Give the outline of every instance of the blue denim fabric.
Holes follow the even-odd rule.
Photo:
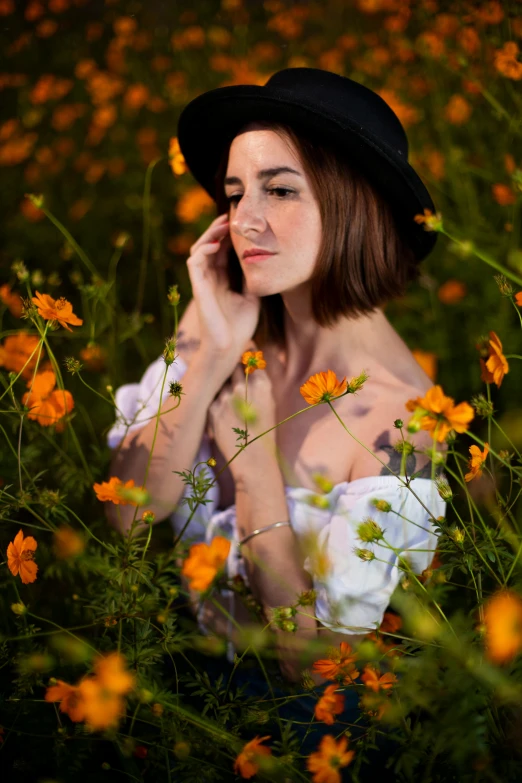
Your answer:
[[[240,686],[244,686],[244,696],[255,698],[263,702],[261,708],[272,711],[270,722],[243,732],[246,741],[257,735],[271,735],[272,740],[281,738],[277,713],[281,721],[283,730],[288,721],[292,722],[291,728],[297,735],[300,754],[305,757],[316,751],[322,738],[329,734],[337,737],[343,729],[349,729],[353,741],[363,732],[368,723],[358,707],[359,695],[358,688],[344,690],[345,702],[344,711],[336,716],[335,724],[330,726],[315,719],[314,712],[315,705],[330,683],[326,682],[303,694],[293,695],[291,686],[280,676],[270,678],[271,691],[260,667],[252,661],[244,667],[240,665],[234,674],[231,686],[234,690]],[[362,766],[357,779],[362,783],[375,780],[376,773],[380,783],[396,780],[393,774],[385,768],[386,758],[393,749],[393,743],[384,737],[379,743],[379,750],[368,753],[371,763]],[[211,681],[222,672],[227,680],[231,675],[232,667],[227,661],[212,661],[208,671]],[[352,764],[340,771],[343,783],[352,780]],[[307,774],[305,758],[301,764],[303,772]],[[277,700],[275,704],[281,704],[276,711],[272,697]],[[297,686],[296,691],[303,690]],[[281,703],[288,698],[287,703]]]

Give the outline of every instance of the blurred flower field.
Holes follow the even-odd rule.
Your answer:
[[[167,4],[154,0],[0,0],[0,202],[3,240],[0,249],[0,777],[8,783],[90,781],[223,781],[247,779],[336,783],[368,779],[375,740],[391,736],[390,770],[397,781],[514,781],[520,779],[522,723],[522,457],[522,140],[522,2],[375,0],[288,2],[284,0],[210,0]],[[406,296],[386,306],[386,314],[434,382],[426,397],[406,402],[398,439],[420,428],[433,433],[432,467],[445,466],[437,488],[447,507],[434,564],[420,575],[401,562],[403,575],[381,627],[353,651],[344,641],[335,649],[318,649],[313,669],[331,681],[316,706],[313,720],[329,729],[314,751],[304,754],[290,727],[278,733],[274,702],[247,697],[231,682],[210,683],[207,673],[225,653],[225,642],[199,633],[180,580],[180,569],[206,597],[225,579],[222,572],[228,541],[198,551],[174,540],[168,520],[152,526],[147,489],[109,476],[107,433],[115,418],[114,392],[121,384],[137,381],[148,364],[164,352],[166,367],[174,361],[176,327],[191,294],[185,262],[191,246],[216,215],[215,205],[188,173],[176,139],[177,118],[188,100],[211,88],[234,84],[263,83],[278,69],[315,66],[353,78],[380,93],[401,119],[410,140],[410,161],[429,188],[438,212],[416,216],[425,229],[439,232],[438,242]],[[246,631],[236,670],[257,655],[272,683],[279,672],[269,628],[262,635]],[[123,536],[108,526],[102,503],[131,504],[148,527],[137,537]],[[355,390],[364,399],[364,377],[343,386],[324,369],[306,389],[310,406]],[[359,556],[372,568],[372,543],[383,536],[378,524],[361,520]],[[314,603],[305,593],[274,615],[273,623],[292,634],[292,617]],[[356,697],[365,725],[348,727],[338,720],[346,699]],[[303,670],[302,683],[289,687],[289,694],[312,692],[311,672]],[[196,504],[209,487],[199,483],[186,465]],[[247,358],[245,371],[263,370],[262,355]],[[255,612],[255,601],[237,582],[233,588]],[[183,406],[182,388],[173,390],[173,406]]]

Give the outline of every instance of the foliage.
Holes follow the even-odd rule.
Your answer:
[[[438,485],[448,511],[439,521],[438,562],[420,576],[402,561],[403,577],[391,603],[403,624],[385,625],[358,645],[356,666],[396,673],[399,682],[386,692],[344,677],[341,665],[317,644],[316,655],[339,667],[338,689],[361,704],[364,719],[354,726],[335,721],[331,733],[349,739],[356,756],[345,769],[355,782],[372,773],[379,746],[396,781],[513,781],[519,778],[522,674],[520,531],[522,421],[519,354],[522,296],[520,110],[522,16],[519,3],[371,0],[288,3],[284,0],[209,0],[166,7],[129,0],[33,0],[26,4],[0,0],[1,29],[0,204],[4,218],[1,300],[0,599],[0,769],[10,783],[51,780],[230,781],[248,760],[244,743],[268,734],[271,752],[259,759],[259,780],[308,780],[307,757],[290,722],[279,716],[286,700],[313,690],[306,670],[301,685],[285,684],[279,670],[272,633],[245,627],[242,649],[223,675],[224,640],[199,632],[180,573],[189,543],[180,535],[173,541],[168,521],[154,526],[140,517],[147,507],[146,483],[113,496],[137,507],[132,534],[122,535],[108,525],[92,486],[108,479],[110,456],[105,437],[115,415],[114,391],[160,354],[167,337],[166,369],[174,354],[179,310],[191,296],[184,260],[213,215],[214,206],[170,150],[180,110],[197,93],[228,84],[265,83],[271,73],[288,66],[316,66],[349,76],[382,94],[408,131],[411,162],[430,189],[438,212],[430,228],[441,233],[418,281],[402,299],[387,306],[387,316],[446,394],[448,431],[443,450],[434,425],[432,398],[412,401],[410,426],[433,432],[432,475],[443,465],[447,481]],[[125,715],[98,732],[44,699],[58,679],[73,687],[95,671],[99,657],[118,651],[137,681],[125,696]],[[186,503],[190,516],[204,503],[212,482],[206,471],[187,468],[178,474],[190,490]],[[216,579],[200,601],[216,601],[219,587],[228,586],[259,619],[259,606],[239,579],[230,584],[216,566]],[[264,669],[268,686],[284,690],[282,702],[246,693],[250,663]],[[308,611],[314,597],[302,595],[275,615],[271,626],[292,634],[296,612]],[[83,323],[68,328],[38,310],[38,291],[59,314],[65,297]],[[365,523],[361,555],[371,569],[372,541],[386,541],[386,534]],[[475,416],[456,436],[453,401],[469,400]],[[404,476],[408,465],[408,424],[396,422]],[[36,549],[9,548],[19,530],[38,541]],[[23,553],[39,567],[34,581],[21,581]],[[33,385],[36,372],[46,375],[53,388]],[[183,406],[182,389],[172,388],[172,407]],[[247,448],[248,430],[235,429],[240,444]]]

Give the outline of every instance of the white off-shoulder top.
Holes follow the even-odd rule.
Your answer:
[[[445,515],[445,505],[431,479],[417,478],[411,482],[412,493],[396,476],[378,475],[339,483],[321,497],[321,507],[316,505],[317,493],[301,487],[287,486],[285,490],[290,521],[297,538],[314,531],[317,544],[326,557],[329,565],[326,576],[316,574],[308,557],[304,564],[311,576],[317,595],[315,615],[326,628],[346,634],[366,633],[379,627],[391,595],[400,580],[398,556],[408,559],[414,572],[419,574],[431,564],[436,547],[438,531],[430,520]],[[107,437],[109,447],[114,448],[126,434],[142,427],[160,409],[160,392],[166,366],[161,356],[149,365],[139,383],[122,385],[116,392],[117,418]],[[219,488],[217,482],[208,492],[209,503],[198,507],[184,534],[192,542],[210,541],[216,535],[222,535],[232,541],[227,565],[230,578],[239,574],[248,582],[243,559],[238,547],[235,505],[219,511]],[[358,525],[369,516],[383,529],[388,546],[381,542],[363,543],[357,536]],[[187,367],[186,363],[179,357],[168,369],[162,403],[169,397],[169,384],[182,379]],[[180,503],[171,518],[174,531],[179,533],[189,516],[188,505]],[[211,454],[208,436],[204,435],[194,464],[208,460]],[[393,509],[389,512],[379,511],[371,502],[375,499],[387,501]],[[363,560],[354,552],[359,547],[372,551],[376,559]],[[215,474],[210,467],[203,465],[197,471],[205,469],[212,478]],[[232,591],[223,591],[223,597],[232,598]],[[184,495],[191,494],[188,486]]]

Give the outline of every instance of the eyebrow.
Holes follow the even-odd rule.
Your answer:
[[[296,170],[286,166],[281,166],[260,170],[257,174],[257,179],[260,180],[274,176],[281,173],[290,173],[301,177],[302,175]],[[226,177],[224,180],[224,185],[242,184],[241,179],[237,177]]]

